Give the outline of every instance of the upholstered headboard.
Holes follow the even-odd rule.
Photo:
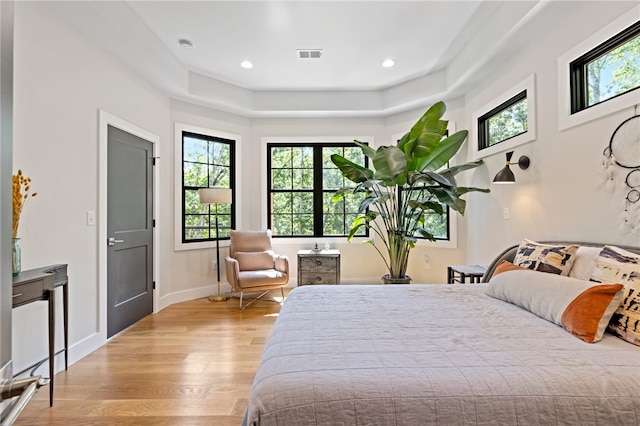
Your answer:
[[[507,260],[513,263],[517,249],[519,245],[517,244],[506,249],[495,258],[488,267],[480,282],[488,282],[492,276],[498,264],[503,260]],[[558,244],[567,245],[571,244],[575,245],[591,247],[603,247],[606,243],[575,242],[573,241],[539,241],[540,243],[547,244]],[[634,253],[640,254],[640,247],[636,247],[614,244],[615,246]]]

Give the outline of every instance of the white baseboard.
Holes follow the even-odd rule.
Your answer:
[[[159,299],[159,302],[155,312],[156,313],[173,304],[210,296],[211,295],[217,293],[217,285],[209,285],[203,287],[181,291],[171,293]]]

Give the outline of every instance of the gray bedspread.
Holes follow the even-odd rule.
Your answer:
[[[518,307],[486,296],[484,284],[467,285],[305,286],[291,291],[275,324],[252,388],[247,417],[248,425],[457,425],[472,424],[501,425],[640,425],[640,348],[608,334],[599,343],[587,344],[557,326]]]

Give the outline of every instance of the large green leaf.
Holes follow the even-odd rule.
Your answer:
[[[453,179],[445,175],[435,172],[425,172],[420,174],[431,180],[445,186],[454,186],[456,183],[455,179]]]
[[[463,171],[472,169],[478,167],[483,164],[483,160],[482,159],[472,162],[468,162],[461,165],[453,166],[443,170],[439,172],[444,175],[449,174],[454,176]]]
[[[435,241],[436,240],[434,236],[426,230],[423,228],[418,228],[418,232],[422,237],[427,239],[431,241]]]
[[[384,195],[382,196],[368,197],[362,200],[359,207],[358,212],[361,213],[365,212],[371,205],[385,203],[388,199],[388,195]]]
[[[345,198],[348,195],[352,194],[357,191],[356,190],[355,188],[351,187],[345,187],[338,189],[334,194],[331,199],[332,202],[338,202]]]
[[[367,226],[366,223],[360,223],[358,224],[353,226],[350,231],[348,237],[347,235],[347,240],[350,241],[351,241],[360,229]]]
[[[456,187],[455,189],[455,193],[459,196],[463,195],[469,192],[476,192],[489,193],[490,191],[491,190],[485,188],[469,187]]]
[[[411,157],[415,157],[419,158],[427,156],[438,144],[446,133],[447,121],[441,119],[447,109],[443,102],[438,102],[427,110],[411,129],[410,134],[411,140],[415,140],[414,144],[411,148],[411,152],[404,151]]]
[[[406,180],[406,168],[407,162],[404,154],[400,149],[395,146],[381,146],[377,151],[373,158],[373,162],[375,169],[375,178],[380,179],[386,186],[399,185],[403,185]]]
[[[401,150],[406,154],[405,147],[410,140],[410,133],[408,132],[406,132],[398,142],[397,147]]]
[[[423,158],[421,158],[417,169],[423,171],[435,171],[446,165],[460,149],[467,137],[468,133],[466,130],[461,130],[443,140],[427,155]]]
[[[411,208],[415,209],[419,209],[423,211],[433,211],[440,215],[444,214],[444,209],[442,204],[437,202],[429,201],[424,201],[410,200],[408,204]]]
[[[360,147],[364,155],[370,158],[373,158],[376,152],[375,150],[366,143],[355,140],[354,141],[355,144]]]
[[[373,171],[349,160],[337,154],[333,154],[331,157],[332,162],[337,166],[344,176],[351,181],[356,183],[360,183],[368,180],[373,178]]]
[[[444,203],[452,209],[458,212],[463,215],[465,211],[466,205],[466,201],[458,197],[455,192],[452,191],[445,188],[433,188],[432,191],[441,203]]]

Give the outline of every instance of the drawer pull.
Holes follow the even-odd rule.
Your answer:
[[[22,293],[17,293],[19,294],[13,294],[12,297],[14,298],[19,297],[23,295]]]
[[[316,261],[316,266],[320,266],[322,265],[322,261],[318,259]]]

